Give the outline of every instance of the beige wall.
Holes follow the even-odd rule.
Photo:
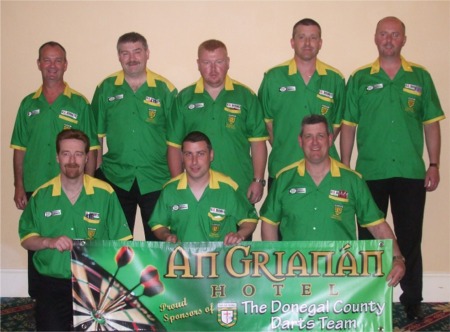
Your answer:
[[[69,67],[65,77],[69,84],[90,99],[98,82],[107,75],[119,69],[114,45],[119,35],[134,30],[146,35],[151,49],[150,68],[168,78],[180,89],[198,79],[198,74],[195,63],[197,45],[204,40],[211,38],[221,39],[227,44],[231,58],[230,76],[257,90],[265,70],[291,57],[292,53],[289,42],[292,25],[301,18],[312,17],[322,25],[324,44],[319,58],[338,68],[348,77],[354,69],[376,59],[376,49],[373,43],[373,35],[376,22],[384,16],[393,15],[400,17],[407,26],[408,41],[403,52],[406,58],[426,66],[433,76],[444,110],[449,114],[450,63],[449,59],[450,37],[450,7],[448,1],[329,1],[139,1],[72,1],[1,1],[1,191],[1,269],[24,269],[26,265],[25,251],[20,247],[17,232],[17,225],[20,213],[13,204],[12,150],[8,148],[15,117],[21,99],[27,94],[37,89],[41,81],[36,65],[38,47],[45,41],[56,40],[64,45],[68,53]],[[437,192],[429,194],[426,211],[423,244],[425,259],[425,273],[450,273],[449,244],[450,231],[449,128],[450,119],[441,123],[443,135],[441,170],[441,184]]]

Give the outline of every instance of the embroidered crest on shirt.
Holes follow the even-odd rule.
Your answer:
[[[192,103],[194,104],[189,104],[188,107],[189,110],[192,110],[202,108],[204,107],[204,103]]]
[[[330,107],[326,105],[322,105],[321,110],[321,115],[323,115],[327,114]]]
[[[369,91],[375,90],[383,88],[383,84],[381,83],[376,84],[367,86],[366,90]]]
[[[93,240],[95,236],[96,232],[96,229],[94,228],[88,228],[87,231],[87,239],[89,240]]]
[[[153,97],[146,96],[145,101],[144,99],[144,103],[154,106],[159,107],[161,106],[161,104],[160,100]]]
[[[413,113],[415,111],[414,108],[416,100],[415,98],[410,97],[409,99],[408,97],[407,103],[407,107],[405,109],[406,112],[410,112]]]
[[[40,109],[36,109],[36,110],[31,111],[27,113],[27,116],[30,117],[40,114]]]
[[[109,97],[106,99],[110,102],[112,102],[116,100],[120,100],[124,98],[124,95],[123,94],[119,94],[119,95]]]
[[[157,110],[153,109],[149,109],[148,112],[148,119],[147,117],[146,122],[154,122],[157,115]]]
[[[296,91],[296,87],[294,86],[283,86],[279,88],[279,91],[282,92],[287,92]]]
[[[306,193],[306,188],[291,188],[290,190],[289,188],[289,193],[292,194],[301,194]]]
[[[333,219],[340,221],[342,221],[342,219],[341,215],[343,211],[344,206],[341,204],[335,204],[334,207],[334,214],[330,217]]]
[[[234,114],[228,114],[226,126],[228,128],[233,129],[235,128],[235,124],[237,116]]]
[[[184,204],[186,203],[182,204],[176,204],[172,206],[172,211],[185,210],[189,209],[188,208],[188,204]]]
[[[61,210],[54,210],[52,211],[46,211],[44,214],[45,217],[48,218],[54,216],[60,216],[62,214]]]

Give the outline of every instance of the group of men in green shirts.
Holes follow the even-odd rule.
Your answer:
[[[391,178],[408,178],[422,183],[422,191],[436,189],[439,179],[439,123],[444,117],[432,80],[426,70],[400,57],[400,50],[406,40],[404,24],[396,18],[388,17],[378,23],[375,38],[380,57],[374,64],[352,73],[346,89],[344,77],[339,71],[317,59],[322,44],[320,24],[311,19],[303,19],[294,25],[291,41],[294,58],[266,72],[257,95],[248,87],[228,77],[229,59],[226,46],[218,40],[208,40],[200,45],[197,63],[201,79],[179,92],[167,79],[147,69],[149,50],[145,37],[133,32],[119,37],[117,48],[122,70],[108,77],[97,86],[92,103],[92,113],[85,98],[69,88],[61,78],[67,67],[64,48],[55,42],[45,43],[39,53],[38,65],[43,77],[43,86],[35,93],[25,98],[20,107],[11,144],[14,149],[15,201],[18,208],[24,209],[33,190],[59,173],[57,163],[43,166],[43,160],[35,154],[44,150],[52,160],[52,138],[62,129],[75,128],[85,131],[91,142],[86,171],[107,182],[116,193],[129,228],[133,232],[137,205],[141,211],[146,240],[185,241],[222,241],[226,244],[235,244],[250,237],[258,220],[254,205],[263,198],[267,154],[266,139],[273,146],[269,159],[269,194],[261,210],[263,240],[314,240],[359,239],[354,217],[376,237],[394,239],[395,264],[388,277],[392,286],[400,282],[404,291],[402,301],[410,318],[420,319],[421,277],[420,240],[411,248],[409,237],[396,223],[399,213],[394,214],[395,231],[401,246],[396,246],[395,237],[384,219],[390,194],[375,203],[364,180],[348,167],[358,124],[358,152],[357,171],[375,181]],[[422,156],[424,127],[432,170],[425,172]],[[341,130],[341,159],[346,166],[341,164],[333,142]],[[40,234],[39,221],[35,231],[21,233],[21,241]],[[36,183],[30,181],[38,159]],[[406,257],[406,282],[401,281],[405,270],[402,252]],[[422,223],[419,219],[416,232],[420,239]],[[44,137],[38,137],[44,128],[50,128]],[[104,143],[108,151],[102,154]],[[47,182],[45,188],[56,185]]]

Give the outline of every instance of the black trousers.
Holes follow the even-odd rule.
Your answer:
[[[134,230],[137,208],[139,206],[141,213],[145,238],[146,241],[159,241],[154,235],[150,228],[148,222],[160,195],[161,191],[156,191],[141,195],[137,180],[135,180],[129,192],[117,186],[106,178],[101,169],[97,169],[95,173],[95,177],[107,182],[112,186],[116,193],[127,220],[128,225],[132,233],[134,234]]]
[[[72,288],[72,284],[70,279],[62,279],[39,275],[37,283],[38,287],[36,294],[36,310],[35,308],[36,328],[37,331],[73,331],[73,311]]]
[[[38,287],[39,275],[34,265],[33,260],[34,251],[27,250],[28,262],[27,266],[28,278],[28,294],[29,294],[31,298],[36,298],[37,290],[38,292]],[[29,202],[33,192],[26,192],[26,195]]]
[[[404,277],[400,283],[403,292],[400,298],[400,302],[405,305],[412,305],[420,303],[423,299],[422,297],[423,279],[423,268],[421,247],[423,228],[423,220],[426,197],[426,190],[424,186],[424,180],[418,179],[394,178],[388,179],[367,181],[369,188],[376,203],[382,212],[387,216],[388,205],[390,201],[393,220],[394,229],[400,249],[406,260],[406,272]],[[367,229],[359,228],[359,239],[374,239]]]

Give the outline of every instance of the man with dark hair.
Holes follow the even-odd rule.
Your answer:
[[[93,97],[92,106],[97,121],[98,131],[102,147],[105,139],[108,150],[104,155],[99,154],[96,176],[106,181],[112,185],[118,196],[127,219],[130,229],[134,230],[137,206],[140,208],[146,241],[156,240],[147,223],[156,203],[163,185],[170,177],[167,159],[166,133],[172,104],[177,92],[176,88],[165,78],[147,69],[147,63],[150,53],[145,37],[134,31],[123,35],[118,39],[117,48],[119,61],[122,65],[122,70],[108,77],[99,84]]]
[[[17,208],[23,210],[32,194],[38,187],[58,174],[59,172],[54,145],[56,136],[61,130],[72,128],[84,131],[88,136],[92,143],[88,162],[85,170],[87,174],[94,175],[96,152],[99,148],[95,127],[95,122],[87,99],[80,93],[70,88],[64,80],[64,74],[67,69],[68,64],[66,56],[66,51],[62,45],[53,41],[43,43],[39,50],[37,65],[42,77],[42,86],[35,92],[25,97],[20,104],[15,123],[10,145],[14,150],[13,159],[15,192],[14,199]],[[35,273],[30,251],[28,272],[30,297],[34,297],[35,288],[32,283]]]
[[[218,40],[212,39],[201,43],[198,49],[198,56],[197,63],[201,78],[194,84],[182,90],[177,97],[168,134],[169,154],[169,165],[173,177],[182,172],[182,156],[180,152],[182,139],[187,133],[197,130],[204,132],[211,139],[215,152],[215,160],[211,163],[211,168],[228,175],[239,184],[239,189],[247,198],[250,203],[255,204],[262,198],[265,182],[264,177],[267,155],[266,141],[268,136],[264,123],[261,107],[256,95],[247,87],[227,76],[230,61],[225,44]]]
[[[299,131],[298,125],[305,116],[311,114],[320,114],[325,115],[335,138],[338,134],[345,100],[345,81],[343,75],[336,69],[320,61],[317,56],[322,46],[321,27],[317,22],[308,18],[299,21],[294,25],[290,44],[294,51],[294,58],[268,70],[265,74],[258,93],[264,113],[265,122],[270,136],[270,141],[272,148],[269,158],[268,168],[269,172],[269,185],[277,173],[284,167],[302,158],[303,154],[301,150],[297,148],[297,138]],[[337,152],[333,144],[330,155],[338,159]]]
[[[356,139],[358,148],[356,170],[363,175],[379,208],[386,214],[390,203],[395,232],[401,249],[406,259],[406,275],[400,284],[403,292],[400,298],[409,319],[421,320],[424,316],[421,308],[423,281],[423,272],[421,248],[423,221],[426,193],[436,190],[440,180],[439,169],[441,139],[439,122],[445,118],[433,81],[428,71],[423,67],[405,60],[401,55],[401,51],[406,42],[405,27],[404,23],[396,17],[386,17],[378,22],[374,39],[380,55],[376,61],[355,71],[349,79],[347,89],[347,99],[342,129],[341,144],[342,162],[349,166],[357,129]],[[429,158],[429,166],[427,169],[423,160],[424,136]],[[373,237],[362,229],[359,237],[366,240]]]
[[[304,158],[284,168],[278,173],[271,189],[261,209],[262,231],[262,241],[279,241],[279,233],[284,241],[322,241],[357,240],[357,228],[355,224],[355,215],[360,224],[365,227],[378,239],[393,239],[394,266],[387,277],[390,285],[396,286],[404,274],[404,259],[397,244],[393,232],[375,203],[365,182],[360,175],[329,156],[329,150],[332,145],[333,139],[326,118],[321,115],[313,115],[303,118],[298,142],[304,153]]]
[[[255,209],[241,192],[237,190],[237,185],[230,177],[209,168],[215,155],[208,137],[203,132],[190,132],[183,140],[182,145],[183,161],[185,172],[172,179],[165,185],[154,212],[149,222],[151,229],[160,240],[175,243],[179,241],[223,241],[225,245],[236,244],[251,236],[256,227],[258,219]]]
[[[33,256],[33,263],[38,273],[36,281],[36,331],[72,331],[72,316],[71,252],[73,245],[73,239],[82,239],[131,240],[132,237],[122,210],[111,186],[84,173],[85,166],[88,161],[89,139],[83,132],[77,130],[69,129],[62,131],[57,137],[56,142],[58,154],[56,158],[60,168],[60,174],[41,186],[34,192],[19,221],[19,232],[21,244],[24,248],[35,252]]]

